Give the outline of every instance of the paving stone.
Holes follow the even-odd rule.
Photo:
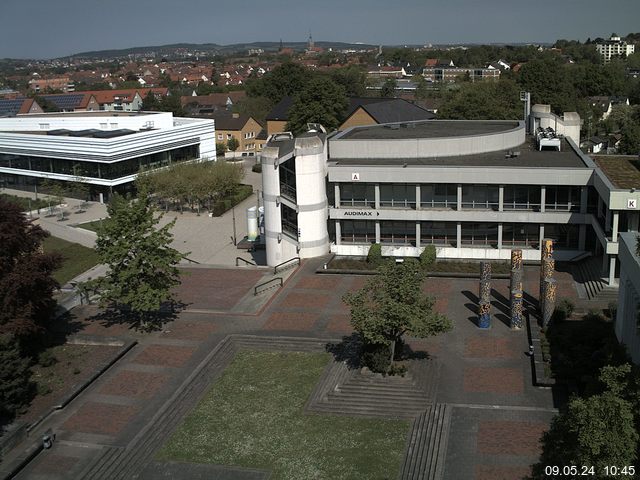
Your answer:
[[[475,471],[475,480],[521,480],[527,477],[531,472],[529,467],[516,467],[508,466],[486,465],[477,465]]]
[[[524,392],[524,380],[521,369],[513,368],[468,367],[466,367],[464,371],[463,387],[465,392],[485,392],[499,394],[520,394]]]
[[[536,422],[500,421],[482,421],[478,424],[477,447],[477,452],[485,454],[516,455],[538,455],[540,452],[540,439],[544,431],[548,430],[548,425],[544,423]]]
[[[194,353],[195,348],[190,347],[186,347],[166,345],[149,345],[140,354],[135,357],[134,363],[158,365],[172,367],[180,367],[184,366]]]
[[[62,428],[66,430],[115,436],[124,428],[139,409],[133,406],[116,405],[94,402],[88,402],[83,405],[63,424]]]
[[[520,353],[512,338],[480,337],[473,337],[466,339],[464,356],[475,358],[503,358],[505,359],[518,358]]]
[[[301,331],[310,331],[320,316],[318,314],[298,312],[277,312],[270,315],[264,327],[265,330]]]
[[[293,291],[285,296],[284,300],[280,303],[280,307],[289,308],[302,307],[307,308],[322,309],[326,307],[331,299],[329,295],[313,292],[303,292]]]
[[[99,391],[101,394],[112,395],[119,395],[138,398],[150,398],[164,385],[169,377],[159,373],[152,373],[128,370],[122,370],[109,380]]]

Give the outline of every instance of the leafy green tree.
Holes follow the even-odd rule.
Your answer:
[[[330,75],[333,81],[338,84],[343,86],[348,97],[361,97],[366,95],[366,73],[363,68],[356,65],[349,65],[351,66],[331,70]]]
[[[160,221],[150,203],[149,195],[143,189],[135,201],[118,195],[114,196],[108,207],[109,216],[103,223],[96,242],[96,250],[101,262],[108,266],[108,273],[103,277],[93,281],[92,286],[97,287],[102,305],[111,305],[124,312],[129,312],[134,315],[134,320],[145,329],[156,327],[151,322],[157,317],[163,304],[173,300],[172,288],[180,284],[179,271],[176,264],[187,255],[179,252],[170,246],[173,238],[171,233],[175,220],[161,228],[156,227]]]
[[[160,105],[156,96],[152,90],[149,90],[145,97],[143,99],[141,107],[141,110],[146,111],[159,111]]]
[[[266,121],[266,117],[273,107],[274,104],[266,97],[260,96],[255,97],[245,97],[233,106],[234,111],[251,117],[260,123],[264,125]]]
[[[31,375],[30,368],[30,360],[22,355],[17,341],[13,336],[6,334],[0,334],[0,426],[4,421],[11,420],[19,410],[29,402],[33,395],[34,391],[33,385],[30,379]]]
[[[227,149],[227,144],[224,142],[216,142],[216,155],[219,156],[224,155]]]
[[[546,55],[532,60],[524,64],[519,72],[518,81],[524,90],[531,92],[532,103],[549,104],[554,112],[561,114],[566,111],[574,111],[577,95],[569,77],[567,68],[557,56]]]
[[[227,142],[227,149],[230,151],[234,152],[239,148],[240,144],[238,140],[234,137],[231,137]]]
[[[360,334],[366,344],[388,345],[390,352],[390,364],[392,364],[395,354],[396,345],[401,343],[404,333],[421,339],[448,331],[452,328],[452,323],[448,318],[434,311],[434,300],[424,295],[421,289],[422,277],[419,263],[414,259],[406,259],[403,263],[397,264],[390,262],[383,263],[378,270],[379,274],[369,280],[362,289],[354,293],[347,293],[342,300],[351,307],[351,324],[356,332]]]
[[[385,98],[395,98],[395,91],[397,82],[395,78],[387,78],[383,83],[380,92],[380,97]]]
[[[533,479],[548,479],[543,468],[548,465],[560,466],[583,465],[595,467],[596,474],[593,478],[604,479],[604,467],[614,465],[633,465],[636,457],[638,434],[634,427],[634,416],[631,404],[610,391],[602,394],[592,396],[585,399],[576,397],[570,401],[566,412],[560,414],[554,418],[549,431],[544,434],[542,439],[543,451],[540,462],[533,467]],[[619,478],[634,478],[630,475]]]
[[[344,88],[326,77],[317,77],[308,82],[299,94],[295,98],[289,112],[289,119],[286,129],[297,134],[305,132],[307,123],[320,123],[328,130],[336,129],[343,121],[348,102]]]
[[[53,271],[60,266],[61,261],[60,256],[42,253],[41,248],[42,242],[49,234],[40,227],[31,223],[21,211],[20,207],[0,197],[0,237],[2,245],[0,251],[0,335],[12,335],[21,340],[26,340],[44,331],[54,311],[56,304],[52,297],[53,291],[60,286],[52,277]]]
[[[448,92],[441,107],[437,112],[440,119],[465,119],[469,120],[484,119],[500,120],[505,119],[523,119],[523,109],[519,97],[519,89],[515,82],[508,80],[502,80],[497,82],[487,81],[462,84],[459,89]]]
[[[246,84],[246,91],[248,96],[255,97],[261,96],[269,99],[274,105],[287,96],[292,96],[298,93],[302,89],[312,76],[310,71],[303,66],[299,64],[288,61],[278,66],[261,78],[250,79]]]

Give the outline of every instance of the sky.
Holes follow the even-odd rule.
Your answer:
[[[1,0],[0,15],[3,19],[0,29],[0,58],[54,58],[87,51],[183,43],[207,43],[228,44],[261,41],[306,41],[311,32],[315,41],[361,42],[379,45],[483,43],[551,43],[561,38],[583,41],[590,37],[607,37],[613,32],[623,35],[640,30],[640,0],[314,0],[226,0]]]

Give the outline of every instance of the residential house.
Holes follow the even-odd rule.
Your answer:
[[[592,97],[588,97],[588,100],[591,106],[599,109],[602,113],[602,114],[599,120],[606,120],[612,112],[614,106],[619,105],[630,105],[628,97],[604,96],[594,96]]]
[[[181,101],[182,107],[191,115],[206,115],[221,111],[230,111],[234,104],[246,97],[245,91],[235,91],[237,92],[218,93],[202,96],[182,96]]]
[[[74,92],[72,93],[56,94],[40,95],[39,97],[43,99],[50,104],[55,105],[59,112],[97,111],[100,110],[100,106],[94,95],[89,92]]]
[[[0,98],[0,117],[14,116],[19,114],[38,113],[43,113],[43,110],[33,98],[19,97],[14,98]]]
[[[226,156],[231,157],[239,157],[254,156],[261,151],[257,144],[263,145],[266,141],[257,142],[257,138],[262,131],[262,127],[256,120],[249,116],[236,113],[232,113],[224,111],[220,111],[207,117],[208,118],[213,118],[215,122],[216,138],[216,142],[225,144],[234,137],[237,140],[239,145],[235,152],[227,152]]]
[[[609,63],[612,57],[618,57],[622,56],[625,57],[631,55],[635,52],[635,45],[622,40],[619,36],[613,34],[609,40],[596,44],[596,48],[602,59],[605,64]]]
[[[29,89],[35,92],[54,91],[59,90],[63,92],[74,92],[74,86],[69,76],[43,78],[38,74],[34,74],[28,83]]]

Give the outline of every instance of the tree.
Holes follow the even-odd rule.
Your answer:
[[[288,61],[276,67],[270,72],[266,74],[261,78],[253,78],[248,80],[246,84],[246,91],[248,96],[252,97],[256,97],[260,96],[268,98],[274,105],[287,96],[293,96],[301,90],[311,78],[311,72],[301,65]]]
[[[60,256],[42,253],[41,249],[42,241],[49,235],[41,227],[30,223],[18,206],[0,197],[0,237],[2,245],[0,252],[0,335],[14,335],[20,340],[25,340],[43,332],[54,311],[56,304],[52,297],[53,291],[59,287],[52,275],[53,271],[61,265]]]
[[[11,420],[19,410],[28,403],[33,393],[33,385],[30,379],[31,373],[29,368],[30,364],[30,359],[22,356],[18,343],[13,336],[3,333],[0,337],[0,425],[4,424],[3,420]]]
[[[235,152],[239,147],[239,142],[235,137],[231,137],[227,142],[227,147],[229,151]]]
[[[448,93],[438,113],[440,119],[464,119],[468,120],[485,119],[492,120],[519,119],[523,117],[522,105],[519,99],[519,89],[513,81],[503,80],[498,82],[486,81],[462,84],[459,88]]]
[[[594,466],[596,474],[593,478],[605,479],[604,467],[614,465],[619,466],[634,465],[638,436],[634,426],[634,418],[632,408],[630,403],[610,391],[584,399],[577,397],[570,401],[566,412],[557,415],[552,422],[550,430],[544,434],[542,439],[543,451],[540,461],[533,469],[533,479],[546,479],[544,467],[550,465],[561,467],[575,465]],[[618,478],[633,478],[633,475],[625,475]]]
[[[395,78],[387,78],[382,85],[380,93],[380,97],[385,98],[395,98],[395,91],[397,82]]]
[[[92,281],[91,287],[97,287],[102,305],[112,305],[124,312],[131,312],[142,327],[146,329],[155,327],[150,322],[158,314],[162,304],[173,300],[171,289],[180,283],[177,265],[186,255],[179,252],[170,246],[172,239],[171,230],[175,224],[175,220],[161,228],[157,228],[160,218],[156,216],[150,202],[148,193],[143,189],[135,201],[115,194],[108,207],[109,218],[104,220],[96,242],[96,250],[101,262],[109,266],[106,276]]]
[[[160,106],[155,94],[152,90],[149,90],[146,95],[143,99],[141,107],[141,110],[146,111],[157,111]]]
[[[328,130],[336,129],[342,122],[348,103],[347,97],[344,88],[326,77],[318,77],[310,80],[295,99],[289,111],[289,119],[286,129],[297,134],[304,132],[308,123],[320,123]]]
[[[392,365],[395,355],[396,344],[401,344],[403,335],[408,334],[415,337],[424,338],[451,330],[452,324],[448,318],[434,311],[434,300],[421,292],[422,276],[418,262],[414,259],[407,259],[402,263],[385,262],[379,267],[377,275],[366,283],[362,289],[354,293],[347,293],[342,300],[351,307],[351,325],[361,336],[366,344],[383,345],[388,346],[390,353],[390,365]]]

